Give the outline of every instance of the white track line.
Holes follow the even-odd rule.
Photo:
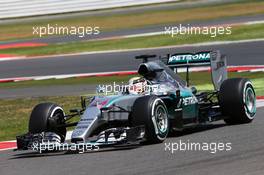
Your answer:
[[[0,83],[11,82],[16,82],[32,80],[38,80],[57,79],[73,78],[80,77],[97,77],[104,76],[127,75],[135,74],[138,72],[135,70],[129,70],[131,71],[126,71],[108,72],[88,73],[72,74],[54,75],[42,76],[22,77],[18,77],[6,78],[0,79]],[[228,69],[238,69],[232,71],[241,72],[263,72],[264,70],[264,65],[244,65],[242,66],[228,66]],[[201,67],[197,68],[192,68],[191,67],[190,72],[197,72],[208,71],[211,69],[208,67]],[[181,68],[183,69],[178,69],[178,72],[186,72],[186,68]],[[240,71],[239,69],[243,68]],[[244,69],[246,69],[247,70],[242,70]]]
[[[257,100],[257,105],[256,103],[257,108],[264,107],[264,99],[260,99],[262,100]]]
[[[156,32],[151,32],[135,34],[126,35],[113,37],[105,38],[106,39],[112,39],[119,38],[117,39],[128,38],[141,37],[148,36],[163,35],[167,35],[166,31],[160,31]],[[220,26],[231,26],[246,25],[263,24],[264,22],[264,20],[258,20],[256,21],[252,21],[241,23],[235,23],[219,25],[206,26],[202,26],[203,27],[207,27]],[[201,27],[201,26],[191,26],[195,28],[196,27]],[[102,40],[104,39],[99,39]]]
[[[16,149],[18,147],[9,147],[11,148],[0,149],[0,151],[11,150],[12,149]]]
[[[140,51],[158,50],[161,49],[172,49],[176,48],[193,47],[208,46],[221,45],[238,44],[254,42],[260,42],[264,41],[264,38],[259,38],[261,39],[250,39],[234,41],[222,41],[208,42],[204,42],[192,44],[174,45],[158,47],[145,48],[127,49],[108,50],[102,51],[97,51],[83,52],[66,54],[62,54],[45,56],[34,56],[36,57],[28,56],[15,57],[5,58],[1,58],[0,56],[0,62],[3,61],[23,60],[24,59],[39,59],[44,58],[63,57],[71,56],[88,55],[98,54],[115,53],[127,52]]]
[[[127,49],[110,50],[102,51],[96,51],[84,52],[69,54],[63,54],[47,56],[29,57],[24,58],[26,59],[45,58],[56,57],[74,56],[83,55],[101,54],[110,53],[112,53],[128,52],[139,51],[146,51],[151,50],[168,49],[188,47],[196,47],[205,46],[222,45],[237,44],[255,42],[259,42],[264,41],[264,38],[260,38],[262,39],[252,39],[233,41],[222,41],[208,42],[204,42],[192,44],[174,45],[158,47],[145,48]],[[22,57],[21,59],[23,59]]]
[[[260,20],[256,21],[251,21],[243,23],[241,24],[244,25],[242,24],[246,25],[250,25],[259,24],[263,24],[264,22],[264,20]]]

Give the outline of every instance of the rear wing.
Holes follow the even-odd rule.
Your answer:
[[[195,67],[209,67],[211,68],[211,72],[212,82],[214,86],[215,90],[219,90],[221,85],[223,81],[227,79],[227,64],[226,57],[225,55],[221,55],[220,51],[216,50],[218,51],[207,51],[195,53],[182,53],[170,55],[166,55],[168,56],[164,58],[161,58],[163,62],[164,62],[177,73],[179,68],[186,68],[186,76],[187,86],[189,86],[189,72],[190,68]]]

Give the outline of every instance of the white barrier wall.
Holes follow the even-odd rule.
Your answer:
[[[142,5],[156,3],[168,2],[179,1],[177,0],[0,0],[0,19],[32,16],[41,15],[73,12],[104,9],[111,8],[130,6],[138,5]]]

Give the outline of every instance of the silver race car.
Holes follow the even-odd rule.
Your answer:
[[[161,57],[153,61],[148,61],[156,55],[142,55],[135,58],[144,60],[138,67],[138,73],[141,77],[132,78],[127,86],[117,93],[107,96],[99,95],[92,97],[81,97],[81,109],[72,109],[69,114],[65,114],[64,110],[59,105],[52,103],[42,103],[35,106],[30,116],[28,132],[23,135],[17,136],[17,146],[18,150],[24,150],[36,148],[40,149],[41,143],[61,145],[68,142],[70,145],[83,143],[98,147],[131,145],[145,143],[159,143],[165,140],[169,132],[180,131],[186,128],[193,127],[219,120],[223,120],[228,124],[233,124],[248,123],[252,121],[256,113],[256,95],[252,84],[250,80],[242,78],[227,79],[226,57],[221,55],[219,51],[209,51],[192,54],[188,53],[168,55],[165,57]],[[189,68],[199,66],[210,66],[214,91],[200,92],[194,87],[189,87]],[[186,76],[186,80],[181,79],[176,72],[180,69],[187,69]],[[67,127],[74,127],[70,140],[66,140]],[[68,122],[74,117],[80,117],[77,122]]]

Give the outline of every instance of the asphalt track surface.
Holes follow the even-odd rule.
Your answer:
[[[85,175],[89,174],[98,175],[105,174],[109,175],[126,174],[149,174],[153,175],[168,174],[191,175],[202,175],[206,174],[219,175],[263,175],[264,171],[264,139],[263,134],[264,116],[264,108],[258,108],[256,119],[252,123],[240,125],[228,126],[222,122],[218,122],[213,125],[192,130],[185,131],[182,135],[167,138],[166,143],[179,143],[180,141],[186,143],[200,143],[204,142],[209,143],[231,143],[232,151],[219,151],[214,154],[207,151],[176,151],[172,154],[168,149],[165,152],[165,144],[147,145],[133,149],[121,150],[112,150],[80,154],[68,154],[64,153],[46,154],[40,155],[30,151],[22,152],[3,151],[0,155],[0,173],[4,175],[17,175],[15,174],[40,175],[52,174],[61,175],[68,174]]]
[[[212,50],[219,49],[222,53],[227,55],[228,65],[264,65],[264,60],[263,55],[264,41],[257,41],[259,42],[254,42],[231,44],[217,45],[209,46],[191,47],[171,48],[148,50],[121,52],[114,53],[92,54],[88,54],[69,56],[51,57],[34,59],[20,60],[6,61],[2,61],[0,65],[0,78],[22,77],[29,76],[60,75],[58,74],[86,73],[99,72],[115,71],[136,70],[138,65],[142,61],[133,59],[136,55],[147,54],[151,54],[164,55],[170,53],[170,54],[182,52],[194,52],[206,50]]]

